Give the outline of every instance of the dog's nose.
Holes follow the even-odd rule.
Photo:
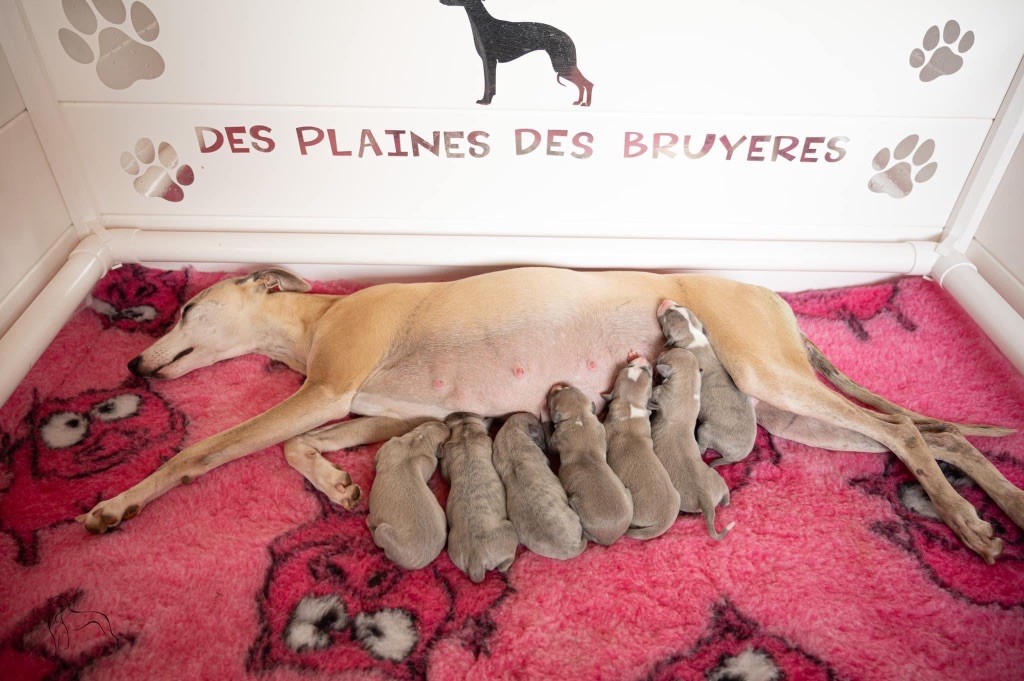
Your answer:
[[[128,363],[128,368],[130,372],[136,376],[142,376],[139,370],[139,366],[141,362],[141,355],[137,356]]]

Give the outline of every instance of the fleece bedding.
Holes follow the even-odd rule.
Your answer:
[[[285,367],[257,355],[230,360],[166,382],[132,377],[125,364],[174,323],[181,303],[227,274],[125,267],[109,272],[0,411],[0,677],[4,679],[547,679],[689,679],[767,681],[786,679],[1024,679],[1024,540],[1019,529],[968,479],[948,466],[945,474],[1004,540],[1004,554],[991,567],[959,543],[903,466],[890,454],[839,453],[807,447],[759,432],[754,451],[743,461],[720,469],[732,491],[732,504],[718,512],[719,523],[737,522],[725,541],[714,542],[697,516],[682,516],[664,536],[643,542],[625,538],[562,563],[522,550],[510,571],[473,585],[443,554],[424,570],[406,572],[389,563],[367,532],[365,500],[352,512],[333,505],[286,464],[280,446],[269,447],[173,490],[106,535],[90,536],[72,518],[146,476],[177,450],[262,412],[295,390],[303,379]],[[1024,427],[1024,380],[950,297],[928,280],[908,278],[871,286],[786,294],[805,333],[857,382],[914,410],[952,420]],[[1013,483],[1024,487],[1024,435],[972,440]],[[373,446],[329,453],[367,492],[373,484]],[[338,280],[315,284],[315,291],[349,295],[363,286]],[[447,487],[436,472],[430,485],[443,502]]]

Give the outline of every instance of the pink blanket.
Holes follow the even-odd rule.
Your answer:
[[[279,445],[245,458],[164,495],[134,519],[104,536],[90,536],[72,518],[139,480],[179,449],[263,411],[299,387],[301,377],[263,357],[242,357],[167,382],[134,380],[124,365],[173,322],[180,303],[224,275],[158,271],[126,265],[100,281],[90,305],[73,317],[0,414],[0,677],[16,679],[299,679],[318,678],[731,679],[1004,679],[1024,677],[1024,541],[1019,530],[966,478],[949,468],[948,477],[1003,537],[1006,550],[996,566],[987,566],[953,537],[907,472],[891,455],[832,453],[761,435],[747,460],[722,469],[734,500],[718,517],[738,525],[724,542],[713,542],[697,517],[681,517],[666,535],[646,543],[624,538],[609,548],[592,545],[578,559],[559,563],[522,550],[509,573],[473,586],[443,555],[424,571],[404,572],[388,563],[365,529],[365,504],[352,513],[333,506],[285,463]],[[954,420],[1024,426],[1024,381],[950,298],[924,279],[905,279],[893,284],[788,295],[804,330],[840,368],[871,389],[918,411]],[[1011,481],[1024,486],[1024,437],[974,440]],[[374,446],[331,454],[366,491],[372,483]],[[317,291],[349,294],[360,286],[337,281],[316,286]],[[432,484],[443,499],[446,485],[435,476]]]

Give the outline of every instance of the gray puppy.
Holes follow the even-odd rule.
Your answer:
[[[639,539],[649,539],[661,535],[671,527],[680,512],[680,496],[666,470],[655,454],[652,439],[649,406],[653,383],[651,364],[643,357],[637,357],[620,370],[613,390],[604,423],[606,435],[608,464],[630,493],[634,504],[632,522],[625,535]]]
[[[451,436],[442,448],[441,466],[442,474],[451,485],[446,508],[449,529],[448,552],[453,562],[476,583],[481,582],[488,570],[496,568],[504,573],[512,565],[519,542],[515,530],[507,516],[505,490],[492,462],[492,443],[483,419],[477,415],[459,412],[448,416],[445,422],[451,431]]]
[[[694,427],[699,410],[700,380],[698,361],[691,352],[680,348],[666,350],[656,361],[656,370],[664,381],[653,390],[651,403],[656,413],[651,425],[655,453],[666,469],[680,495],[680,511],[688,513],[703,513],[707,528],[713,538],[721,541],[736,523],[730,523],[721,534],[715,530],[715,509],[718,504],[729,505],[729,490],[721,475],[703,462],[694,434]]]
[[[586,547],[582,526],[579,518],[569,505],[568,499],[543,450],[545,439],[541,423],[534,415],[523,412],[509,416],[494,439],[493,463],[505,487],[508,515],[522,544],[532,551],[546,557],[565,560],[578,556]]]
[[[711,347],[700,321],[693,312],[670,301],[664,301],[659,308],[658,315],[668,346],[688,349],[697,359],[701,374],[700,407],[696,437],[701,454],[711,447],[722,456],[711,463],[712,467],[742,460],[752,451],[756,437],[756,418],[754,408],[749,398],[739,390]]]
[[[376,474],[369,497],[369,514],[367,522],[376,544],[384,550],[389,559],[405,569],[418,569],[426,566],[436,558],[444,548],[447,530],[444,511],[427,485],[427,481],[437,467],[439,446],[450,436],[449,428],[441,422],[430,420],[405,435],[393,438],[380,448],[375,459]]]
[[[558,476],[567,494],[570,506],[578,514],[586,537],[604,545],[610,545],[627,531],[633,516],[633,503],[629,493],[607,463],[605,431],[596,414],[596,408],[579,389],[557,384],[549,394],[548,404],[554,430],[549,440],[550,447],[559,454],[560,462]]]

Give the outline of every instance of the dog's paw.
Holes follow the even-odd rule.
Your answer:
[[[987,564],[994,564],[997,558],[1001,555],[1003,548],[1002,540],[995,536],[994,530],[991,524],[981,519],[973,507],[967,504],[967,508],[946,521],[957,536],[971,549],[984,559]]]
[[[361,488],[352,482],[350,475],[336,464],[330,464],[330,468],[325,468],[319,483],[314,483],[317,488],[325,494],[334,502],[349,510],[353,509],[361,497]]]
[[[124,520],[129,520],[137,515],[140,510],[140,504],[129,504],[123,497],[119,496],[108,500],[102,501],[87,513],[77,517],[76,521],[84,525],[89,532],[96,534],[101,534],[114,527]]]

